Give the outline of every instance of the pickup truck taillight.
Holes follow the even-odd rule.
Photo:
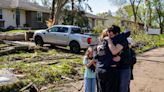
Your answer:
[[[87,40],[88,44],[91,44],[92,40],[92,38],[88,38]]]

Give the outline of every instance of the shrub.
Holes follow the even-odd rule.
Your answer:
[[[103,29],[108,28],[104,26],[95,26],[93,29],[93,33],[97,33],[100,34],[101,33]]]
[[[8,30],[1,28],[0,27],[0,32],[6,32]]]

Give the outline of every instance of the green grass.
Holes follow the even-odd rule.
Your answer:
[[[33,53],[23,52],[20,52],[12,54],[1,56],[0,58],[0,62],[4,62],[4,63],[6,62],[10,62],[14,60],[14,61],[18,59],[21,60],[25,59],[26,58],[33,58],[31,57],[35,54]]]
[[[74,58],[72,59],[65,59],[63,58],[55,60],[51,60],[35,61],[34,63],[32,62],[22,62],[26,59],[32,60],[35,56],[38,58],[40,58],[52,56],[57,56],[61,54],[63,56],[68,55],[66,53],[58,52],[55,50],[51,50],[47,52],[44,52],[37,50],[36,51],[31,53],[22,51],[13,54],[5,55],[0,57],[0,63],[4,63],[0,65],[0,69],[5,68],[12,68],[20,72],[20,74],[22,74],[26,76],[22,78],[21,77],[21,81],[28,81],[28,83],[26,83],[26,85],[31,82],[33,82],[38,86],[36,87],[40,87],[49,83],[57,82],[56,83],[63,81],[62,80],[61,76],[71,77],[71,78],[75,76],[77,74],[83,74],[84,69],[82,66],[82,60],[81,56],[75,56],[71,54],[69,55]],[[52,65],[45,64],[41,64],[38,62],[48,62],[51,61],[57,62],[57,64],[50,64]],[[10,90],[14,89],[15,86],[14,85],[10,85],[6,87],[8,89],[2,88],[5,90]],[[21,62],[14,62],[18,60],[13,60],[18,57],[18,58],[22,59],[17,61],[23,61]],[[37,62],[39,63],[36,63]]]
[[[6,33],[19,33],[30,32],[34,32],[36,30],[9,30],[11,31],[6,31]]]
[[[7,33],[17,33],[28,32],[28,30],[9,30],[11,31],[7,31]]]
[[[10,45],[7,44],[0,44],[0,48],[6,47]]]

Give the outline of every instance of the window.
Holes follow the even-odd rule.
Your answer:
[[[3,19],[2,10],[1,8],[0,11],[0,19]]]
[[[68,28],[64,27],[54,27],[50,29],[51,32],[55,32],[66,33],[68,32]]]
[[[72,33],[73,34],[77,33],[81,33],[81,29],[79,28],[72,28],[71,34]]]
[[[62,27],[56,32],[67,33],[68,32],[68,28],[64,27]]]
[[[59,27],[54,27],[50,29],[50,32],[56,32],[61,28]]]
[[[42,21],[42,12],[37,12],[37,21]]]
[[[16,9],[16,22],[17,28],[20,24],[20,10],[18,9]]]

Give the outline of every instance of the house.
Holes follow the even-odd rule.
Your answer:
[[[107,15],[103,17],[107,19],[105,22],[105,26],[108,27],[109,27],[114,24],[117,25],[121,26],[120,25],[120,20],[122,20],[118,17],[113,16],[108,14],[109,15]]]
[[[94,28],[96,26],[104,26],[105,25],[105,21],[108,20],[104,18],[100,16],[99,16],[89,13],[82,11],[83,12],[82,15],[80,15],[76,14],[76,18],[74,15],[74,23],[75,25],[77,21],[80,21],[78,19],[82,20],[81,19],[85,20],[80,22],[88,21],[87,22],[87,24],[81,26],[84,28],[90,29],[89,30]],[[66,23],[65,23],[64,19],[68,19],[67,21],[69,26],[71,22],[72,25],[72,21],[71,17],[73,17],[68,15],[73,13],[71,13],[72,11],[71,10],[67,10],[67,13],[66,14],[64,13],[65,11],[63,13],[59,19],[58,25],[59,24],[68,24]],[[80,18],[77,18],[78,15]],[[66,16],[66,18],[64,17]],[[77,14],[77,11],[76,12]]]
[[[87,13],[84,15],[88,18],[89,24],[88,26],[92,29],[93,28],[96,26],[105,26],[105,21],[106,23],[107,18],[104,18],[100,16],[95,15],[88,13]]]
[[[114,24],[127,28],[135,27],[133,26],[137,24],[137,27],[142,30],[144,30],[144,23],[139,23],[141,22],[134,23],[136,22],[126,19],[128,18],[123,18],[110,15],[106,15],[108,16],[103,17],[107,19],[105,22],[105,26],[107,26],[107,27],[112,25]]]
[[[51,12],[49,8],[38,5],[39,4],[32,3],[27,0],[0,0],[0,28],[7,28],[12,26],[13,27],[20,28],[24,28],[26,27],[34,29],[46,28],[46,20],[48,20],[50,13]],[[93,27],[100,25],[104,26],[105,22],[106,19],[99,16],[94,15],[89,13],[87,13],[84,15],[88,18],[89,22],[89,25],[87,25],[91,28],[95,28]],[[59,24],[61,24],[60,22]]]
[[[132,27],[137,24],[137,26],[139,29],[144,30],[144,23],[136,22],[136,23],[133,21],[122,19],[121,22],[121,26],[127,27],[128,28]]]
[[[8,28],[9,26],[18,27],[16,28],[22,27],[20,28],[25,27],[29,27],[35,29],[42,28],[46,28],[46,22],[44,21],[48,20],[50,11],[51,10],[46,7],[41,6],[37,4],[31,3],[26,0],[0,0],[0,28]]]

